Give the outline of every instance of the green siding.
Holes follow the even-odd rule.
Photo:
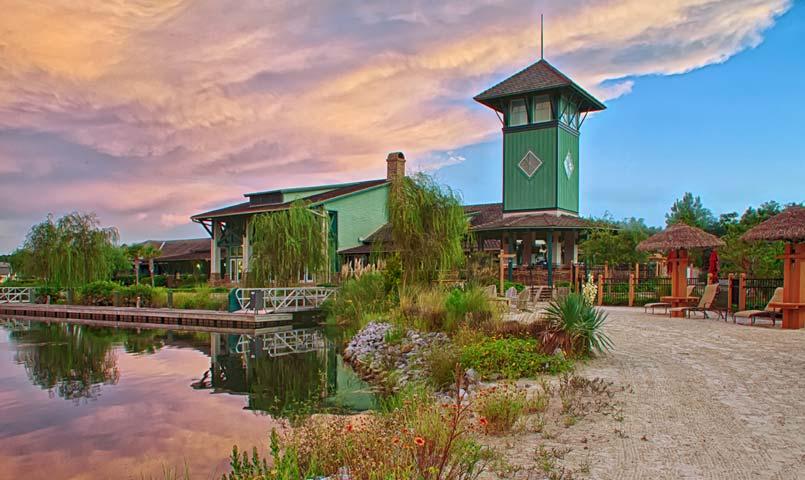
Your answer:
[[[360,239],[368,236],[382,226],[388,222],[387,211],[388,184],[379,187],[356,192],[346,196],[323,202],[324,209],[337,212],[338,232],[338,241],[337,250],[355,247],[361,244]]]
[[[558,183],[558,208],[578,213],[579,209],[579,171],[580,167],[579,156],[579,139],[578,135],[569,132],[562,128],[558,128],[558,133]],[[571,177],[567,176],[564,164],[568,151],[573,159],[574,166]]]
[[[288,192],[283,192],[283,201],[288,202],[293,201],[300,198],[305,198],[314,195],[332,190],[334,188],[326,188],[322,189],[321,188],[317,189],[303,190]]]
[[[557,140],[556,127],[504,133],[504,157],[503,176],[504,180],[503,197],[504,210],[508,211],[536,209],[551,209],[556,208],[557,195],[556,186],[557,162],[556,154]],[[542,160],[543,164],[530,178],[521,170],[518,164],[529,150]]]

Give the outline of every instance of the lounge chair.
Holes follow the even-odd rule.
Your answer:
[[[525,288],[517,295],[516,300],[516,306],[518,310],[523,311],[530,311],[530,292],[529,288]]]
[[[654,314],[656,308],[663,308],[665,309],[663,313],[664,314],[668,313],[668,308],[671,308],[671,303],[665,302],[656,302],[652,303],[644,304],[644,311],[646,314],[649,308],[653,309],[652,310],[652,314]],[[686,296],[690,297],[694,291],[695,285],[688,285],[686,288]]]
[[[497,286],[493,284],[484,287],[484,292],[488,298],[495,299],[497,296]]]
[[[737,323],[737,317],[750,319],[751,324],[754,325],[756,318],[768,318],[772,320],[774,326],[777,319],[783,317],[780,309],[770,307],[770,303],[778,303],[783,301],[783,287],[776,288],[772,297],[766,307],[762,310],[746,310],[733,313],[733,321]]]
[[[684,312],[687,317],[690,317],[691,312],[702,312],[704,318],[709,318],[707,312],[712,310],[713,303],[715,302],[716,295],[718,291],[718,284],[708,284],[705,288],[699,302],[696,306],[692,306],[678,307],[669,309],[669,313],[678,312]]]

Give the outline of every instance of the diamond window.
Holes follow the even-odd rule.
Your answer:
[[[568,179],[570,179],[574,171],[575,167],[573,158],[570,152],[568,151],[566,156],[564,160],[564,168]]]
[[[518,165],[521,170],[530,178],[531,178],[538,169],[542,166],[543,162],[540,158],[535,155],[532,151],[528,151],[526,155],[522,158]]]

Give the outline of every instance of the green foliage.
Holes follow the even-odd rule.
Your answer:
[[[390,189],[388,205],[388,214],[394,251],[398,252],[403,274],[403,284],[414,282],[428,282],[436,279],[440,271],[448,271],[461,266],[465,259],[463,248],[463,242],[469,230],[469,224],[458,196],[451,189],[439,185],[431,178],[423,174],[412,177],[403,177],[394,182]]]
[[[379,273],[371,272],[343,282],[337,294],[326,301],[323,307],[328,316],[342,323],[358,326],[369,314],[383,314],[389,311],[391,304],[386,288],[387,282],[383,275]]]
[[[739,218],[737,213],[725,214],[720,217],[719,227],[724,233],[722,238],[727,245],[718,249],[721,266],[722,273],[747,273],[747,276],[757,278],[775,278],[781,276],[782,268],[782,261],[776,257],[783,253],[784,247],[784,242],[744,242],[740,237],[747,231],[758,224],[781,212],[782,208],[776,201],[762,203],[757,209],[750,207]]]
[[[18,272],[25,276],[34,277],[43,281],[48,285],[74,288],[93,281],[110,278],[114,265],[112,261],[112,252],[118,239],[118,231],[114,228],[101,228],[96,215],[74,212],[55,220],[49,215],[45,221],[32,227],[28,234],[21,250],[15,253]]]
[[[250,455],[246,452],[239,452],[237,446],[233,447],[230,459],[231,473],[223,475],[222,480],[300,480],[301,474],[297,454],[293,448],[288,448],[281,452],[279,436],[272,428],[270,441],[272,463],[270,467],[265,458],[261,458],[255,447]]]
[[[677,199],[672,206],[670,212],[666,214],[666,223],[668,226],[679,223],[683,223],[692,226],[708,231],[713,230],[717,223],[712,211],[704,207],[700,197],[698,196],[694,197],[692,193],[686,192],[681,199]]]
[[[536,339],[504,338],[500,339],[487,339],[479,343],[463,346],[460,357],[462,367],[475,369],[482,377],[487,378],[498,376],[513,379],[528,377],[532,378],[544,373],[554,374],[570,370],[573,365],[571,361],[557,356],[545,355],[539,352],[539,343]]]
[[[424,354],[424,365],[428,375],[428,383],[438,391],[455,383],[455,377],[456,365],[460,363],[458,351],[454,348],[446,346],[442,346],[438,348],[432,348]]]
[[[200,287],[190,291],[177,291],[173,293],[173,307],[179,309],[189,309],[204,310],[223,311],[227,311],[227,293],[217,292],[207,287]]]
[[[504,434],[510,432],[520,418],[527,412],[527,396],[524,390],[507,382],[502,385],[483,390],[477,396],[475,406],[476,411],[480,417],[485,433],[492,434]]]
[[[480,287],[473,286],[469,286],[464,289],[456,288],[450,291],[445,300],[446,318],[446,331],[453,331],[460,325],[465,324],[471,328],[476,328],[488,321],[492,319],[496,312],[495,308],[492,302]]]
[[[582,294],[572,293],[550,303],[545,312],[545,317],[549,323],[558,347],[562,348],[567,353],[585,355],[594,351],[603,352],[612,348],[612,341],[602,330],[607,317],[604,311],[596,308],[586,300]]]
[[[79,289],[83,305],[104,306],[108,306],[113,304],[113,300],[114,292],[122,288],[120,285],[114,282],[103,280],[99,280],[85,285]]]
[[[326,228],[327,219],[318,215],[302,200],[297,200],[286,210],[256,215],[249,224],[249,232],[252,249],[251,265],[248,280],[253,286],[264,286],[269,284],[286,286],[298,283],[305,270],[312,275],[319,274],[327,269]]]
[[[580,243],[579,247],[581,256],[588,265],[600,265],[606,262],[612,265],[642,263],[648,259],[648,253],[636,251],[637,244],[646,239],[652,233],[652,229],[646,226],[643,220],[633,218],[617,221],[608,216],[598,219],[591,220],[598,228],[590,231],[586,239]]]

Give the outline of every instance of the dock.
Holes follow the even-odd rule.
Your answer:
[[[321,311],[310,309],[284,312],[244,311],[231,313],[218,311],[157,308],[111,307],[20,303],[0,303],[0,315],[20,319],[34,319],[48,321],[56,320],[114,326],[147,326],[161,328],[178,328],[190,330],[221,331],[261,330],[301,323],[320,321]]]

